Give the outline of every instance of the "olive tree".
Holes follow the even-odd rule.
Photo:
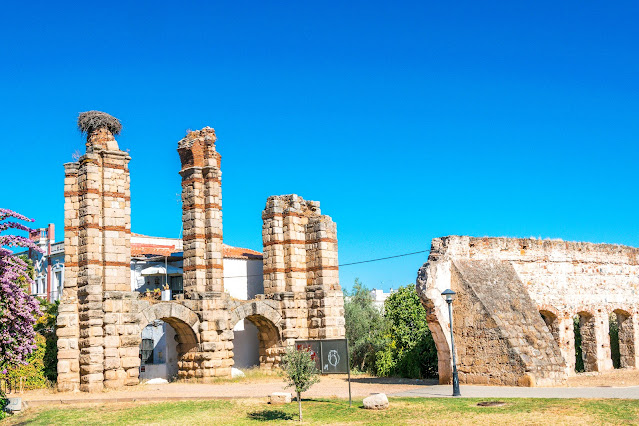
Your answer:
[[[299,411],[299,421],[302,421],[301,393],[307,391],[311,386],[319,381],[319,371],[317,368],[315,359],[316,355],[309,346],[298,345],[288,347],[285,354],[282,358],[282,362],[281,366],[286,375],[285,381],[288,382],[287,387],[294,387],[296,392]]]

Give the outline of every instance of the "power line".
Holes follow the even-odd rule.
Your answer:
[[[375,262],[385,260],[402,257],[429,252],[429,250],[423,250],[419,251],[396,255],[366,260],[347,263],[337,265],[340,267],[355,265],[359,264]],[[264,274],[252,274],[250,275],[234,276],[224,277],[225,279],[236,278],[245,278],[258,276],[262,276]]]
[[[359,264],[374,262],[384,260],[401,257],[417,254],[429,252],[429,250],[422,250],[424,251],[420,251],[403,254],[385,257],[374,259],[367,260],[337,265],[341,267]]]

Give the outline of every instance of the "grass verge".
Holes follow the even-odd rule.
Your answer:
[[[479,407],[476,403],[492,399],[461,398],[457,399],[444,398],[440,399],[390,398],[390,409],[382,411],[363,410],[361,400],[355,401],[351,409],[345,400],[325,399],[303,400],[304,424],[362,424],[371,425],[431,424],[446,425],[471,424],[516,424],[520,425],[545,424],[587,425],[598,424],[626,424],[639,422],[639,401],[633,400],[539,399],[499,399],[507,404],[499,407]],[[297,405],[271,406],[260,399],[242,399],[234,401],[188,401],[184,402],[108,404],[62,407],[38,407],[4,420],[3,425],[29,424],[34,425],[66,424],[129,425],[164,424],[181,425],[215,424],[221,425],[297,424]]]

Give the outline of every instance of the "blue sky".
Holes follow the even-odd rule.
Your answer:
[[[79,112],[96,108],[120,118],[124,127],[118,144],[131,152],[132,227],[134,232],[177,238],[181,229],[177,143],[189,128],[215,127],[223,172],[224,237],[228,244],[261,250],[261,213],[268,195],[292,193],[321,202],[322,210],[337,222],[341,264],[429,249],[431,238],[450,234],[553,238],[639,245],[637,154],[639,130],[639,26],[635,25],[639,6],[633,2],[385,2],[136,2],[78,3],[62,2],[8,2],[0,16],[0,118],[3,154],[0,163],[5,183],[0,191],[0,204],[36,219],[36,227],[54,222],[62,239],[63,215],[63,163],[85,144],[74,124]],[[348,289],[357,276],[370,288],[393,288],[414,282],[417,270],[426,260],[428,254],[341,268],[341,284]]]

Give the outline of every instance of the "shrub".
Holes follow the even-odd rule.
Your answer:
[[[344,304],[346,336],[349,342],[349,354],[352,368],[362,371],[375,372],[376,353],[384,348],[388,342],[384,336],[387,328],[385,320],[380,309],[373,305],[373,299],[369,289],[356,279],[352,291],[348,293]]]
[[[426,320],[426,313],[416,292],[414,286],[401,287],[387,298],[385,302],[385,317],[388,324],[387,338],[389,342],[384,348],[376,353],[376,373],[381,376],[388,376],[393,375],[412,378],[437,377],[438,372],[436,348]]]
[[[27,364],[20,364],[6,369],[6,374],[0,375],[0,378],[5,379],[11,382],[13,387],[17,389],[20,384],[20,378],[23,380],[22,384],[24,389],[27,390],[42,388],[49,386],[49,381],[45,374],[45,370],[44,359],[47,347],[47,342],[44,336],[36,333],[36,348],[27,360]]]
[[[301,393],[307,391],[311,386],[319,381],[319,371],[316,366],[316,362],[314,358],[315,354],[311,351],[310,347],[297,347],[290,346],[283,357],[281,367],[286,375],[287,387],[294,387],[296,391],[299,411],[299,421],[302,421]]]

